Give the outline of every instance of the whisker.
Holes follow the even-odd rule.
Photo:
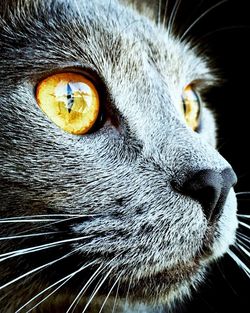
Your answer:
[[[129,283],[126,295],[125,302],[125,309],[127,309],[128,303],[129,294],[132,282],[132,274],[129,281]]]
[[[162,0],[158,0],[158,9],[157,20],[157,24],[160,25],[161,23],[161,18],[162,4]]]
[[[57,241],[50,243],[32,247],[30,248],[21,249],[13,251],[0,255],[0,262],[2,262],[6,260],[7,259],[22,255],[39,251],[46,249],[52,248],[56,246],[58,246],[65,243],[68,243],[85,239],[91,238],[94,236],[85,236],[83,237],[74,238],[63,240]]]
[[[2,224],[7,223],[36,223],[45,222],[58,221],[58,219],[40,219],[34,220],[30,219],[22,220],[15,219],[17,220],[11,219],[13,220],[0,220],[1,225]]]
[[[29,220],[13,220],[12,218],[4,219],[0,220],[0,223],[26,223],[31,222],[29,223],[46,222],[54,222],[52,223],[41,226],[35,227],[25,231],[19,233],[19,234],[23,234],[31,231],[50,226],[64,222],[80,218],[92,217],[95,215],[72,215],[74,216],[66,219],[47,219]]]
[[[238,192],[234,193],[237,195],[235,196],[242,195],[250,195],[250,192],[248,191],[241,191],[243,192]]]
[[[110,274],[113,270],[113,268],[111,268],[104,277],[100,284],[98,286],[95,291],[91,296],[82,312],[83,313],[85,313],[90,304],[96,295],[98,291],[99,291],[101,287],[104,283]]]
[[[30,309],[27,311],[25,312],[27,313],[31,312],[34,309],[40,305],[45,301],[51,296],[55,293],[67,283],[72,277],[71,275],[70,277],[65,280],[64,278],[63,281],[60,286],[59,286],[48,295],[40,301]],[[24,307],[22,307],[17,311],[14,313],[20,312],[20,310]],[[26,306],[29,304],[27,303],[24,305]],[[33,299],[32,297],[31,302]]]
[[[169,0],[166,0],[165,3],[164,13],[163,20],[163,26],[165,27],[166,24],[167,14],[169,2]]]
[[[80,298],[85,291],[90,285],[93,281],[99,274],[103,269],[103,262],[92,275],[89,279],[84,285],[76,296],[75,298],[68,309],[67,309],[66,313],[69,313],[72,309],[72,313],[74,311],[81,298]]]
[[[178,11],[181,1],[182,0],[177,0],[175,3],[170,16],[167,26],[169,34],[170,33],[171,33],[173,29],[174,22],[176,18]]]
[[[106,16],[106,28],[107,26],[109,21],[109,17],[111,12],[111,4],[112,0],[110,0],[109,3],[108,8],[108,12]]]
[[[48,214],[44,215],[30,215],[11,217],[0,219],[0,221],[15,220],[23,220],[21,219],[27,220],[25,219],[39,218],[39,222],[41,218],[48,218],[50,217],[55,218],[59,218],[68,217],[66,218],[73,217],[87,217],[94,216],[93,214],[89,215],[71,214]],[[55,220],[57,219],[52,219]]]
[[[79,14],[80,21],[82,25],[85,25],[85,20],[84,22],[83,15],[81,13],[80,9],[78,5],[77,0],[74,0],[74,3],[77,10],[78,16]]]
[[[206,34],[199,37],[194,40],[193,38],[192,41],[192,46],[195,47],[197,46],[200,47],[202,42],[203,44],[204,42],[204,40],[211,36],[216,35],[216,34],[228,31],[239,30],[250,30],[250,27],[246,25],[233,25],[235,26],[231,26],[219,28],[211,31],[207,33]],[[217,149],[219,150],[225,145],[223,144]],[[240,177],[238,174],[238,178],[239,178],[246,176],[246,175],[247,174],[243,175]]]
[[[238,294],[234,287],[232,285],[230,281],[226,276],[222,268],[221,267],[219,262],[215,262],[215,264],[220,272],[221,275],[226,283],[230,288],[232,291],[234,295],[238,296]]]
[[[239,224],[249,229],[250,229],[250,226],[247,224],[241,221],[239,221]]]
[[[236,236],[242,239],[243,240],[244,240],[250,243],[250,241],[249,237],[242,233],[238,231],[237,232]]]
[[[248,219],[250,218],[250,215],[241,214],[237,214],[237,217]]]
[[[135,20],[134,20],[126,25],[119,33],[119,36],[123,35],[121,34],[123,33],[127,30],[128,30],[129,27],[133,26],[133,25],[138,23],[142,23],[142,20],[141,19],[137,19]],[[139,41],[144,41],[142,40],[141,40]]]
[[[25,313],[29,313],[30,312],[46,300],[62,287],[64,285],[77,274],[86,268],[87,268],[95,263],[94,261],[90,263],[79,268],[79,269],[72,273],[59,280],[53,284],[46,288],[42,291],[32,298],[18,309],[15,313],[17,313],[19,312],[29,304],[52,288],[60,284],[60,286],[55,289],[39,302],[28,311]]]
[[[101,264],[81,289],[70,306],[66,312],[67,313],[69,313],[71,310],[71,313],[73,313],[81,299],[82,296],[87,289],[101,272],[102,272],[117,258],[122,254],[120,253],[113,258],[112,258],[104,267],[102,262]],[[96,287],[93,292],[94,293],[96,289]]]
[[[1,286],[0,285],[0,290],[1,290],[14,283],[22,279],[39,271],[56,263],[66,258],[74,253],[80,249],[79,247],[79,249],[72,251],[69,253],[55,260],[49,262],[40,266],[21,275],[5,284]]]
[[[31,231],[37,230],[43,228],[53,226],[64,222],[68,222],[79,218],[88,217],[93,217],[91,216],[82,216],[78,217],[73,217],[65,219],[61,219],[61,220],[56,219],[56,221],[55,222],[40,226],[35,227],[27,230],[25,231],[20,232],[19,234],[23,234],[28,233]]]
[[[243,241],[245,240],[243,240],[238,237],[237,236],[236,243],[234,244],[238,245],[238,243],[239,243],[245,247],[245,248],[250,250],[250,246],[245,242]]]
[[[250,270],[236,255],[230,250],[228,250],[227,253],[236,263],[240,268],[244,270],[244,271],[250,279]]]
[[[118,294],[120,286],[120,284],[121,280],[119,280],[117,287],[116,293],[113,306],[112,311],[111,313],[114,313],[115,312],[116,304],[118,298]]]
[[[236,242],[240,242],[241,243],[248,249],[250,249],[250,246],[247,244],[247,240],[244,238],[239,237],[241,236],[236,235]]]
[[[180,38],[180,41],[182,41],[190,31],[202,18],[208,14],[213,10],[219,6],[227,2],[228,2],[228,0],[224,0],[222,1],[221,1],[212,6],[203,13],[197,18],[195,20],[186,30],[182,35]]]
[[[245,249],[241,244],[237,243],[236,246],[242,250],[249,258],[250,256],[250,252]]]
[[[113,285],[110,289],[110,290],[107,295],[98,313],[101,313],[111,293],[120,279],[122,274],[122,272],[115,281]]]
[[[44,233],[33,234],[25,235],[4,237],[0,237],[0,241],[7,240],[20,239],[32,237],[36,237],[49,235],[63,233],[61,232],[48,232]]]

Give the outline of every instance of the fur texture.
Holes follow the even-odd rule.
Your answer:
[[[123,2],[94,0],[60,1],[30,1],[7,1],[1,4],[0,33],[0,119],[0,213],[2,218],[55,214],[55,221],[41,224],[31,223],[2,223],[0,231],[1,237],[41,233],[59,232],[42,236],[15,239],[1,242],[1,253],[68,239],[86,237],[70,243],[62,244],[40,252],[25,254],[8,259],[0,264],[1,285],[42,265],[57,259],[61,260],[0,290],[0,306],[2,312],[13,312],[45,288],[86,264],[93,263],[47,300],[33,312],[62,312],[70,306],[75,297],[94,272],[101,266],[102,271],[86,291],[79,306],[79,313],[99,280],[109,273],[105,282],[89,307],[89,312],[98,312],[111,287],[116,284],[103,312],[110,312],[118,289],[116,312],[161,312],[167,302],[169,308],[174,302],[190,294],[190,289],[203,280],[206,268],[212,260],[222,256],[233,242],[237,225],[235,196],[232,188],[219,221],[213,224],[207,222],[200,203],[174,189],[170,182],[182,183],[190,172],[206,169],[221,171],[230,166],[216,150],[215,122],[211,112],[204,104],[200,130],[197,134],[187,126],[179,108],[183,88],[191,82],[200,93],[215,80],[205,58],[201,57],[185,42],[181,42],[169,32]],[[91,76],[102,96],[102,104],[105,115],[102,127],[84,136],[75,136],[65,133],[50,121],[39,108],[35,99],[35,87],[41,79],[54,72],[72,70]],[[65,221],[57,220],[59,214],[87,215]],[[22,311],[35,305],[39,297]],[[62,258],[73,251],[72,255]]]

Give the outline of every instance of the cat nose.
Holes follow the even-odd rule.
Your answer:
[[[179,190],[181,192],[187,195],[200,202],[202,206],[203,211],[208,221],[213,221],[219,218],[222,213],[224,204],[227,198],[229,192],[231,188],[235,185],[237,181],[237,177],[234,171],[230,168],[227,168],[220,172],[210,169],[201,170],[190,175],[188,175],[188,179],[184,183]]]

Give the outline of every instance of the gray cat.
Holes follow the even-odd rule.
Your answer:
[[[102,0],[46,0],[14,0],[2,2],[0,6],[0,169],[1,254],[0,259],[0,311],[5,313],[20,312],[165,312],[174,308],[175,304],[188,297],[201,283],[210,264],[225,254],[234,242],[237,227],[236,200],[233,188],[237,177],[231,167],[216,150],[216,127],[213,115],[202,101],[203,91],[217,82],[205,58],[201,57],[184,39],[172,36],[170,19],[167,28],[154,22],[154,10],[138,0],[132,7],[130,1]]]

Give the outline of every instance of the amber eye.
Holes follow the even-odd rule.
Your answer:
[[[194,90],[191,85],[188,85],[184,90],[182,96],[182,111],[184,115],[187,125],[193,129],[193,130],[197,130],[199,126],[200,120],[200,114],[201,106],[200,99],[196,92]]]
[[[68,72],[69,73],[60,73],[50,76],[39,83],[36,92],[36,99],[39,106],[49,119],[62,129],[65,131],[75,135],[82,135],[87,133],[94,125],[97,119],[99,113],[100,107],[99,95],[94,85],[86,78],[80,74]]]

